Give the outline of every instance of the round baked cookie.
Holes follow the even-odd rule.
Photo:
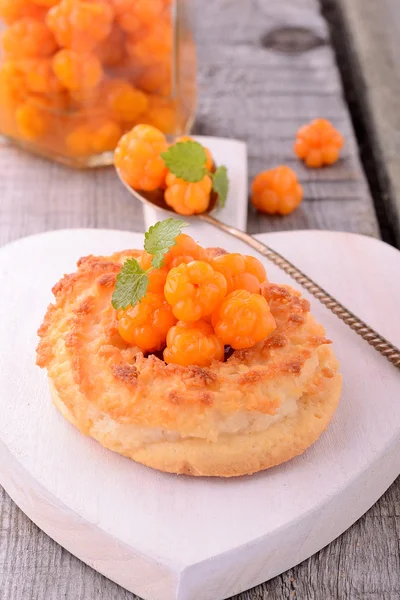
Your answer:
[[[309,313],[309,303],[290,287],[266,282],[263,291],[277,324],[276,331],[252,349],[236,351],[224,362],[215,361],[209,368],[166,364],[155,355],[144,356],[140,349],[126,344],[118,334],[116,312],[110,303],[117,275],[126,258],[141,256],[141,251],[127,251],[108,257],[87,257],[79,260],[77,272],[65,276],[53,289],[55,303],[50,305],[39,332],[40,340],[37,350],[37,365],[47,369],[54,403],[63,415],[82,432],[96,439],[104,446],[145,465],[167,472],[201,476],[236,476],[253,473],[279,464],[300,454],[318,439],[329,423],[337,406],[341,390],[341,377],[338,373],[338,364],[323,329]],[[210,249],[210,256],[221,251]]]

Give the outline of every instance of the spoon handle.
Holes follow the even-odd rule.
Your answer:
[[[197,216],[202,220],[240,240],[248,245],[265,257],[291,277],[317,299],[376,350],[379,352],[396,367],[400,369],[400,350],[355,315],[310,278],[280,254],[248,234],[234,227],[225,224],[206,213]]]

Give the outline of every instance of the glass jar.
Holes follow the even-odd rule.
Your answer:
[[[139,123],[152,124],[172,138],[189,132],[194,117],[196,101],[196,57],[195,46],[189,23],[189,0],[0,0],[0,16],[2,23],[0,82],[0,134],[35,153],[72,166],[85,167],[111,164],[114,149],[121,135]]]

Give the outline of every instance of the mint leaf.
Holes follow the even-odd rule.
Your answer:
[[[229,188],[229,181],[226,166],[221,166],[212,174],[213,186],[213,190],[217,193],[218,197],[218,203],[219,207],[223,208],[225,206],[228,194]]]
[[[179,142],[173,145],[165,152],[160,154],[166,166],[173,174],[187,182],[200,182],[207,173],[206,166],[207,157],[203,146],[197,142],[191,140],[184,142]]]
[[[188,225],[184,221],[172,218],[168,218],[153,225],[145,235],[145,239],[144,248],[149,254],[153,255],[152,266],[156,268],[162,267],[164,262],[164,256],[176,243],[177,236],[181,233],[182,229]]]
[[[126,309],[129,305],[134,306],[145,296],[149,283],[147,272],[142,269],[136,259],[132,258],[125,261],[117,277],[116,284],[112,299],[112,305],[117,310],[122,309]]]

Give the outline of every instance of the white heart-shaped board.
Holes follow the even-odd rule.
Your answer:
[[[92,253],[105,255],[127,247],[142,247],[142,235],[125,232],[93,230],[77,230],[46,233],[16,242],[0,250],[0,407],[0,482],[23,511],[51,537],[92,567],[147,600],[220,600],[269,579],[310,556],[343,532],[378,499],[400,473],[400,372],[316,301],[312,299],[312,312],[325,325],[341,364],[344,386],[340,406],[327,432],[305,454],[281,466],[253,476],[229,480],[184,477],[158,473],[109,451],[68,424],[52,405],[45,373],[35,366],[36,331],[52,298],[50,288],[63,274],[74,270],[78,257]],[[309,231],[266,234],[260,237],[300,267],[348,307],[395,344],[400,347],[400,320],[397,313],[400,294],[400,252],[379,241],[353,234]],[[214,246],[216,239],[229,250],[248,252],[247,248],[231,238],[217,236],[205,227],[199,241]],[[291,282],[278,268],[265,263],[270,281]]]

